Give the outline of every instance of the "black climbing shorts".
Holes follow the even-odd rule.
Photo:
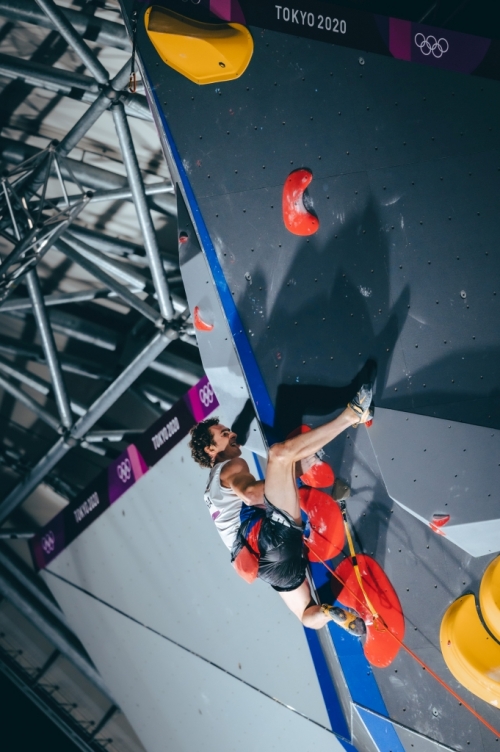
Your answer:
[[[306,561],[303,544],[303,525],[295,522],[288,513],[276,507],[264,496],[265,513],[258,539],[260,554],[258,577],[269,584],[278,592],[285,592],[294,590],[300,586],[306,577]]]

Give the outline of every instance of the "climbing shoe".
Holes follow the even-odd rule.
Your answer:
[[[326,604],[322,604],[321,608],[322,612],[338,625],[347,631],[357,636],[363,636],[366,632],[366,627],[364,621],[357,615],[349,610],[339,607]]]
[[[372,384],[363,384],[358,391],[354,398],[346,405],[357,414],[359,420],[352,426],[354,427],[371,420],[373,417],[373,408],[371,407],[372,395]]]

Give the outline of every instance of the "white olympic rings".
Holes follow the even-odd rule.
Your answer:
[[[130,460],[127,458],[122,461],[122,462],[118,464],[116,470],[118,478],[120,479],[122,483],[126,483],[130,479],[132,470]]]
[[[55,535],[51,529],[47,534],[42,537],[41,544],[42,548],[47,555],[53,552],[55,547]]]
[[[199,389],[199,396],[200,400],[205,407],[207,407],[213,402],[214,398],[214,393],[210,384],[206,383],[203,387]]]
[[[422,54],[427,56],[431,54],[436,58],[441,58],[449,49],[449,41],[443,37],[436,39],[436,37],[432,35],[426,36],[420,32],[415,35],[414,41],[417,47],[421,50]]]

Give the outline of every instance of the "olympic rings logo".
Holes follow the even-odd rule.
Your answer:
[[[207,408],[214,400],[214,393],[211,385],[207,383],[203,387],[199,389],[199,398],[203,405]]]
[[[55,548],[55,538],[54,534],[51,529],[47,534],[42,537],[41,544],[42,548],[47,555],[53,552]]]
[[[120,479],[122,483],[126,483],[130,480],[132,471],[131,466],[130,460],[127,458],[120,463],[119,463],[116,469],[117,475],[119,479]]]
[[[427,56],[431,54],[438,59],[448,52],[449,46],[448,40],[442,37],[438,39],[432,35],[426,37],[420,32],[415,35],[414,40],[415,44],[419,48],[423,55]]]

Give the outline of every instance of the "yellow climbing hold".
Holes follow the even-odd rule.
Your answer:
[[[165,63],[197,84],[217,83],[234,79],[242,75],[250,62],[253,52],[253,40],[246,26],[235,23],[210,24],[196,21],[159,6],[152,6],[145,11],[145,24],[147,33],[158,54]]]
[[[500,641],[500,557],[496,557],[488,566],[481,581],[479,597],[480,606],[482,615],[487,626],[494,636]]]
[[[474,596],[470,594],[461,597],[449,606],[442,620],[440,632],[440,643],[442,654],[449,669],[455,678],[472,693],[496,707],[500,707],[500,645],[489,635],[478,616]]]

